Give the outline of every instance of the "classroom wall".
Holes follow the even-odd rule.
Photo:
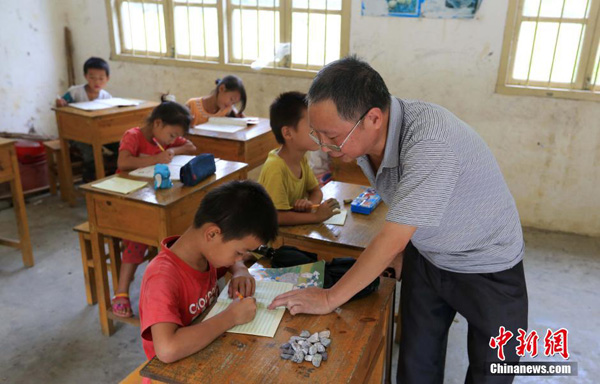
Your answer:
[[[56,135],[56,125],[54,115],[51,110],[57,93],[67,87],[67,75],[63,33],[66,17],[65,9],[61,1],[51,2],[44,0],[24,0],[18,1],[0,0],[0,132],[32,133],[42,135]]]
[[[448,108],[479,132],[494,152],[517,203],[523,224],[532,227],[600,236],[600,103],[592,102],[498,95],[495,91],[508,0],[484,0],[475,20],[450,20],[361,17],[359,0],[352,0],[351,50],[369,61],[382,75],[394,95],[405,98],[414,98],[435,102]],[[182,102],[193,96],[206,94],[212,89],[214,79],[224,74],[219,71],[110,61],[113,73],[107,90],[114,95],[157,100],[161,92],[170,91]],[[74,33],[75,59],[78,81],[84,81],[79,69],[87,57],[94,55],[108,57],[110,53],[109,36],[104,0],[64,0],[63,4],[68,10],[68,25]],[[250,98],[247,110],[250,115],[266,115],[270,101],[280,92],[292,89],[307,90],[310,79],[256,74],[238,73],[244,79]]]

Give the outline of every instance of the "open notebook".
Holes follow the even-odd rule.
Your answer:
[[[207,130],[219,132],[230,133],[234,133],[241,130],[246,128],[248,124],[249,125],[256,124],[259,122],[259,118],[254,117],[234,118],[230,117],[210,117],[207,123],[197,125],[192,129],[197,130]]]
[[[227,332],[269,337],[273,337],[285,312],[285,308],[278,308],[274,310],[267,309],[268,306],[277,295],[293,290],[293,284],[281,282],[261,281],[257,281],[255,295],[257,310],[254,320],[248,323],[231,328]],[[210,311],[203,321],[204,321],[220,313],[226,309],[233,300],[228,297],[228,293],[229,285],[227,285],[218,297],[217,302]]]
[[[92,101],[72,103],[68,106],[88,111],[106,109],[114,107],[129,106],[135,106],[141,104],[142,101],[119,98],[111,98],[107,99],[97,99]]]
[[[147,182],[132,180],[116,176],[97,183],[91,185],[92,187],[108,191],[120,193],[124,194],[128,194],[132,192],[142,188],[148,185]]]
[[[176,155],[167,166],[168,166],[170,172],[170,176],[171,180],[176,181],[180,181],[180,169],[192,159],[196,156],[182,155]],[[153,179],[154,175],[154,169],[155,165],[151,165],[151,166],[140,168],[134,171],[130,172],[130,176]]]

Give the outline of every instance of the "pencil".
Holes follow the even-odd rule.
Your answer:
[[[164,152],[165,150],[162,146],[156,139],[157,138],[153,138],[153,140],[161,150],[162,151]]]

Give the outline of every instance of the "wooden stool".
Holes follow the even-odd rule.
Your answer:
[[[93,305],[97,303],[96,284],[94,277],[94,268],[92,256],[89,223],[87,221],[74,227],[73,230],[79,234],[83,270],[87,301],[89,305]],[[116,291],[118,284],[118,280],[121,262],[120,253],[120,245],[118,239],[105,236],[104,239],[105,244],[108,244],[108,253],[104,256],[110,260],[109,265],[112,277],[113,290]]]
[[[48,171],[48,177],[50,193],[54,196],[57,192],[57,183],[60,190],[61,200],[67,201],[67,187],[63,172],[63,162],[60,144],[60,140],[54,140],[50,141],[45,141],[43,144],[45,149]],[[74,171],[74,182],[81,180],[81,173],[78,168],[81,168],[81,162],[72,162],[71,164]]]

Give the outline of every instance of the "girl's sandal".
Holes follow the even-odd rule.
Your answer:
[[[112,299],[112,311],[116,316],[128,318],[133,316],[130,299],[128,293],[120,293],[115,295]]]

